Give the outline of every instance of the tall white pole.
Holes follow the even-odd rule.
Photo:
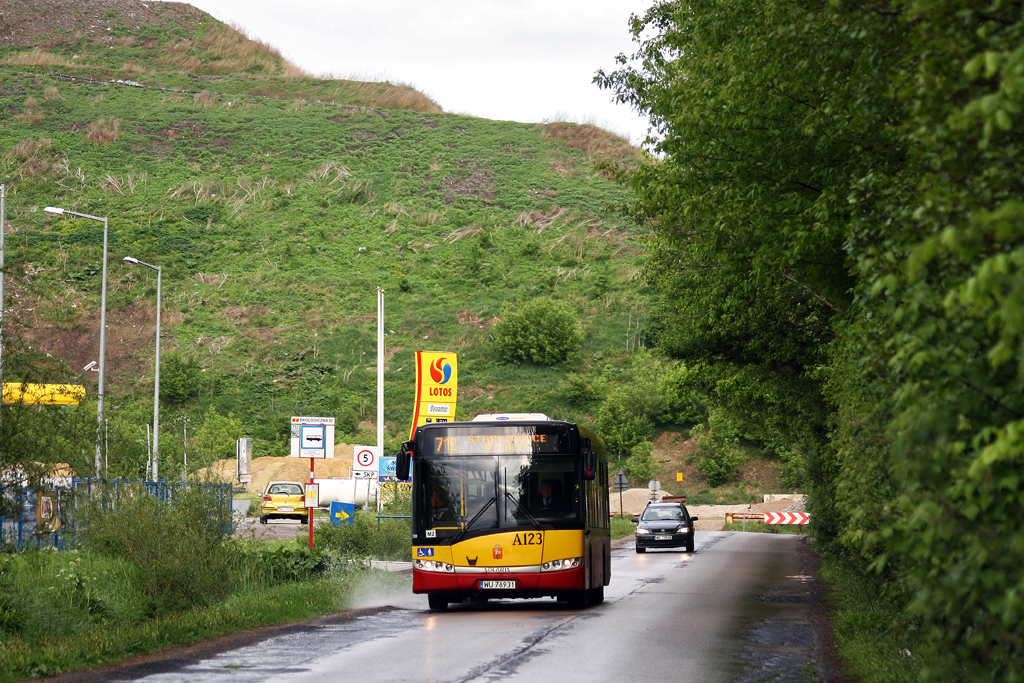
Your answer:
[[[160,339],[161,317],[161,280],[162,270],[160,266],[156,267],[158,277],[157,290],[156,329],[155,374],[154,382],[153,457],[153,463],[154,481],[159,481],[159,462],[158,458],[159,446],[159,391],[160,369]]]
[[[156,330],[154,385],[154,408],[153,431],[153,444],[151,457],[152,465],[152,481],[159,481],[158,451],[159,447],[159,388],[160,354],[161,297],[162,267],[141,261],[136,258],[128,256],[123,259],[128,264],[141,265],[157,271]]]
[[[383,457],[384,425],[384,299],[384,290],[378,286],[378,333],[377,364],[377,458]],[[382,510],[382,502],[380,492],[380,483],[378,479],[378,511]]]
[[[61,216],[66,214],[103,222],[103,251],[101,297],[101,317],[100,324],[97,405],[97,419],[95,461],[95,478],[101,478],[101,457],[103,449],[104,429],[105,420],[104,415],[105,357],[107,279],[108,242],[109,226],[107,217],[100,217],[56,207],[44,207],[44,213],[54,216]]]
[[[98,401],[97,414],[97,433],[95,457],[95,467],[96,477],[100,479],[101,455],[101,446],[104,423],[105,369],[106,306],[107,290],[108,236],[108,218],[103,216],[103,250],[101,296],[101,314],[99,343],[98,384],[97,397]]]

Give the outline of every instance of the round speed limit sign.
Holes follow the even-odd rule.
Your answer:
[[[359,451],[356,455],[356,462],[359,466],[367,468],[371,467],[373,465],[375,457],[374,453],[371,450],[365,449]]]

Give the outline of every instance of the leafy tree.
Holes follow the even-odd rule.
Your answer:
[[[197,358],[193,355],[175,351],[164,354],[161,358],[160,389],[160,399],[173,403],[180,403],[196,396],[200,392],[202,371]]]
[[[537,298],[521,306],[505,306],[501,316],[501,321],[492,328],[494,352],[501,358],[510,362],[530,362],[542,365],[552,365],[564,361],[581,349],[583,338],[579,323],[571,309],[566,304],[547,298]]]
[[[748,458],[740,447],[738,438],[734,429],[730,428],[727,421],[721,413],[713,411],[709,417],[708,424],[695,428],[694,432],[696,443],[699,449],[696,468],[705,478],[713,489],[731,480],[738,474],[739,468]]]
[[[1024,550],[1017,525],[1024,507],[1024,322],[1024,144],[1024,16],[1019,2],[888,0],[881,2],[767,0],[753,13],[739,0],[661,2],[633,21],[638,66],[623,57],[618,71],[599,74],[597,81],[652,118],[662,159],[621,175],[637,194],[633,210],[653,227],[650,272],[662,291],[658,343],[687,364],[683,380],[744,434],[792,456],[807,474],[818,548],[860,557],[906,605],[924,680],[1024,680],[1024,607],[1017,590],[1024,578]]]
[[[232,414],[224,417],[211,408],[203,415],[203,422],[196,434],[192,449],[194,460],[190,458],[190,466],[194,463],[193,469],[197,469],[207,466],[217,460],[234,457],[237,439],[241,438],[243,433],[243,426],[240,420],[234,418]]]
[[[657,466],[653,453],[653,443],[645,441],[637,444],[631,449],[630,457],[622,468],[633,482],[641,483],[645,487],[648,482],[656,476]]]
[[[650,411],[643,408],[648,396],[634,384],[617,387],[602,404],[596,419],[596,428],[612,452],[622,455],[629,453],[636,445],[652,437],[654,432],[654,421]]]

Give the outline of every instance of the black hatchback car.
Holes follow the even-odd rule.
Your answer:
[[[636,553],[643,553],[649,548],[663,548],[684,547],[686,552],[694,552],[694,531],[693,524],[699,517],[690,516],[685,506],[680,503],[654,503],[647,506],[639,518],[632,518],[633,522],[638,524],[636,532]]]

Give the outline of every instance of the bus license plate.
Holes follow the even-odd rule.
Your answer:
[[[289,506],[281,506],[277,509],[282,512],[289,512],[293,511],[293,507]]]
[[[516,582],[513,580],[482,580],[480,583],[480,589],[516,589]]]
[[[672,539],[672,535],[655,535],[654,538],[655,541],[667,541]]]

